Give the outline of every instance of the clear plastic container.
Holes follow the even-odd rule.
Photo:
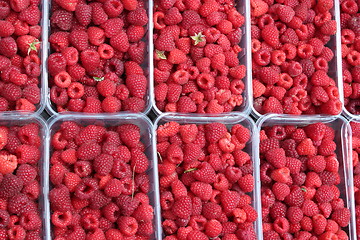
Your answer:
[[[47,87],[47,68],[46,64],[47,54],[45,50],[48,43],[47,28],[48,16],[47,11],[48,13],[48,5],[46,0],[42,0],[38,7],[41,12],[41,19],[39,24],[41,27],[41,31],[40,48],[38,52],[38,55],[41,61],[40,70],[41,68],[41,76],[37,78],[40,80],[38,85],[40,89],[40,102],[35,105],[37,109],[33,112],[23,111],[11,110],[13,111],[6,111],[0,112],[0,115],[4,115],[5,119],[9,115],[13,114],[24,115],[24,116],[29,115],[34,115],[38,116],[42,113],[45,108],[46,103]]]
[[[332,15],[332,20],[336,20],[337,25],[335,26],[338,30],[335,35],[331,36],[331,40],[324,46],[331,48],[334,54],[334,57],[328,64],[329,67],[328,74],[335,82],[339,92],[339,98],[342,103],[344,102],[343,93],[343,89],[342,66],[342,61],[341,44],[341,40],[340,21],[340,5],[339,0],[334,0],[334,7],[330,11]],[[251,102],[251,115],[258,119],[264,115],[255,110],[253,103],[254,100],[252,95],[250,96]],[[335,116],[338,116],[342,113],[340,113]],[[344,110],[344,105],[343,108]]]
[[[342,181],[337,185],[341,193],[340,197],[344,200],[346,207],[350,209],[351,213],[351,218],[348,227],[342,229],[348,233],[350,240],[356,240],[355,214],[353,180],[353,174],[352,157],[349,153],[351,138],[351,132],[349,128],[347,120],[341,116],[333,116],[329,117],[319,116],[296,116],[273,114],[266,114],[256,121],[259,131],[264,127],[278,125],[282,126],[289,125],[293,125],[299,127],[303,127],[315,123],[321,122],[331,127],[335,132],[335,138],[334,140],[337,146],[336,153],[339,164],[339,173]],[[260,158],[259,154],[258,158]]]
[[[50,158],[52,153],[52,147],[50,143],[51,136],[59,129],[62,122],[67,121],[73,121],[81,125],[85,126],[93,124],[100,125],[106,127],[116,126],[124,124],[136,124],[140,129],[141,141],[146,147],[145,153],[149,160],[149,167],[147,171],[150,177],[150,191],[148,195],[150,199],[150,203],[154,208],[154,233],[151,239],[157,239],[158,231],[159,228],[158,223],[155,219],[157,218],[157,212],[155,210],[159,204],[158,187],[158,176],[157,165],[154,147],[155,140],[153,133],[153,125],[149,119],[143,114],[128,113],[130,114],[116,114],[112,115],[108,114],[91,115],[79,114],[64,114],[51,117],[47,122],[49,129],[47,137],[48,142],[47,155],[48,157],[44,165],[46,180],[46,184],[43,190],[47,193],[45,198],[46,206],[46,216],[48,216],[46,223],[46,227],[48,235],[46,236],[52,236],[50,218],[51,214],[50,205],[48,194],[52,187],[49,181]]]
[[[42,186],[42,189],[40,189],[40,195],[38,200],[39,212],[41,213],[42,221],[42,235],[43,239],[51,239],[47,237],[46,224],[48,217],[46,209],[46,201],[45,201],[47,194],[46,188],[47,184],[46,181],[47,177],[47,173],[45,169],[45,164],[47,157],[47,144],[46,137],[48,130],[45,120],[41,117],[28,114],[27,115],[5,114],[1,117],[0,126],[5,126],[9,127],[14,126],[23,126],[27,124],[34,123],[38,125],[40,129],[41,143],[40,147],[41,157],[38,163],[39,174],[40,178],[40,186]]]
[[[352,156],[353,147],[352,146],[352,130],[350,124],[352,122],[360,123],[360,119],[358,118],[353,118],[349,120],[348,124],[348,128],[349,134],[348,132],[349,149],[349,158],[351,161],[351,163],[353,163]],[[356,215],[354,212],[354,224],[355,232],[356,230]],[[356,206],[356,204],[355,199],[354,201],[354,210]],[[357,235],[358,237],[360,233],[358,232],[356,232],[356,237]],[[352,170],[355,166],[352,165]],[[352,175],[353,178],[354,174],[354,172]],[[354,186],[353,184],[350,186]]]
[[[241,65],[246,65],[246,75],[243,80],[245,87],[243,94],[243,102],[241,106],[237,106],[232,112],[238,112],[246,115],[250,114],[251,110],[252,102],[252,86],[251,81],[252,77],[251,70],[251,21],[249,21],[250,17],[250,1],[240,0],[235,0],[235,5],[238,12],[242,14],[246,19],[244,24],[241,28],[243,36],[239,45],[243,50],[238,56]],[[153,76],[154,72],[154,60],[152,56],[154,49],[153,34],[155,30],[153,26],[153,6],[148,5],[151,9],[149,12],[151,19],[150,29],[152,29],[150,40],[149,52],[151,53],[150,68],[150,76],[152,76],[150,83],[150,100],[153,107],[154,112],[158,115],[162,114],[163,112],[159,110],[156,104],[154,93],[154,80]],[[151,1],[151,5],[153,5],[153,1]]]
[[[64,114],[58,112],[55,105],[51,102],[50,97],[50,93],[49,78],[47,62],[48,56],[52,53],[50,45],[48,39],[51,34],[50,16],[51,4],[52,0],[48,0],[44,5],[43,10],[43,17],[46,21],[44,19],[43,28],[43,59],[46,59],[45,64],[43,64],[42,73],[45,84],[43,89],[46,89],[42,95],[46,96],[44,100],[44,106],[47,112],[51,115]],[[148,30],[152,28],[152,1],[143,1],[148,4],[144,6],[147,11],[148,15],[148,19],[147,30],[143,39],[145,39],[144,41],[147,45],[144,61],[141,66],[148,81],[147,88],[147,93],[144,99],[146,104],[142,113],[147,114],[151,110],[152,104],[150,99],[152,93],[151,88],[151,84],[153,80],[153,74],[151,74],[152,64],[152,53],[151,49],[152,43],[152,32]],[[127,111],[122,111],[118,113],[127,113]],[[69,112],[76,114],[79,112]],[[107,114],[106,112],[101,114]]]
[[[234,124],[240,124],[245,127],[249,129],[251,134],[251,138],[243,150],[250,155],[252,162],[254,171],[253,174],[255,182],[255,186],[254,190],[250,195],[252,199],[252,205],[258,213],[258,218],[254,225],[255,230],[259,240],[262,240],[262,223],[261,212],[260,189],[259,167],[260,165],[258,155],[258,147],[259,141],[257,128],[253,120],[247,116],[243,114],[235,113],[230,113],[224,116],[223,114],[184,114],[164,113],[157,118],[154,123],[154,130],[153,135],[156,136],[156,130],[159,126],[171,121],[179,122],[177,123],[182,124],[195,124],[199,125],[212,123],[215,122],[219,122],[225,124],[229,130]],[[161,220],[161,210],[160,206],[158,206],[156,215],[159,217],[157,219],[159,228],[158,232],[157,239],[163,239]]]

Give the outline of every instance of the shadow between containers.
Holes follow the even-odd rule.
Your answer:
[[[260,164],[258,156],[259,142],[258,136],[259,132],[255,123],[250,117],[244,114],[237,113],[219,114],[189,114],[163,113],[155,119],[153,128],[154,146],[156,146],[156,129],[161,125],[167,122],[174,121],[183,124],[206,124],[216,122],[224,123],[229,128],[233,125],[240,124],[249,129],[251,133],[251,139],[243,150],[250,155],[254,171],[253,170],[254,182],[254,191],[250,194],[252,201],[252,205],[258,214],[258,218],[254,223],[254,227],[258,240],[263,240],[262,231],[262,219],[261,212],[260,189],[260,181],[259,168]],[[159,226],[157,239],[163,239],[164,235],[162,233],[162,224],[161,209],[159,205],[156,209],[158,211],[156,220],[158,221],[157,225]],[[156,162],[158,162],[158,153],[156,155]]]
[[[150,203],[154,209],[154,220],[153,218],[154,233],[152,239],[157,239],[158,231],[161,226],[157,225],[158,221],[156,220],[158,211],[157,210],[160,204],[158,180],[157,158],[155,153],[153,129],[153,125],[146,115],[139,113],[99,114],[95,115],[83,114],[80,113],[76,114],[67,114],[55,115],[49,118],[47,122],[48,128],[46,139],[47,146],[46,153],[47,158],[45,159],[44,166],[44,175],[46,176],[44,180],[44,198],[46,214],[47,218],[45,223],[46,225],[46,235],[48,240],[52,239],[52,225],[50,221],[51,211],[49,199],[48,195],[50,190],[52,187],[49,178],[50,160],[52,151],[51,144],[51,137],[59,128],[61,123],[65,121],[74,121],[79,124],[85,126],[92,124],[95,124],[108,127],[111,126],[117,126],[123,124],[135,124],[140,128],[141,140],[144,144],[146,148],[145,153],[149,160],[149,168],[147,171],[150,177],[150,190],[149,194]]]
[[[351,130],[349,126],[349,122],[342,116],[322,116],[318,115],[314,116],[308,115],[298,116],[294,116],[282,114],[265,114],[257,120],[256,124],[260,135],[261,127],[278,125],[283,126],[287,125],[302,126],[320,122],[330,125],[331,128],[335,130],[335,140],[337,148],[336,151],[337,158],[339,161],[339,173],[341,178],[341,182],[338,186],[340,191],[340,197],[344,200],[346,207],[350,209],[351,215],[349,226],[343,229],[348,233],[350,240],[356,240],[356,225],[355,214],[354,193],[353,172],[351,148]],[[258,151],[258,158],[260,162],[260,154]]]

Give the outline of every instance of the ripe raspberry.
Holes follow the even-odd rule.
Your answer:
[[[312,142],[310,138],[305,138],[307,139],[302,140],[298,145],[296,149],[299,155],[306,155],[308,156],[315,155],[316,149]]]
[[[107,97],[114,95],[114,94],[116,90],[116,86],[114,82],[108,79],[107,79],[100,81],[96,86],[96,87],[98,91],[102,96]]]
[[[16,176],[20,178],[23,182],[25,186],[26,185],[34,180],[36,180],[35,179],[37,175],[37,170],[33,167],[27,164],[22,164],[17,168],[16,172]]]
[[[205,201],[209,200],[211,198],[212,192],[212,188],[210,184],[208,184],[201,182],[193,182],[190,188],[193,193],[202,200]]]
[[[0,191],[1,189],[0,195],[1,197],[6,198],[12,197],[19,193],[23,186],[23,182],[22,179],[17,176],[10,173],[5,175],[4,176],[1,183],[0,184]]]
[[[63,185],[59,185],[58,187],[52,189],[49,194],[50,204],[51,202],[51,207],[54,211],[58,210],[59,211],[66,211],[71,210],[72,206],[71,204],[70,193],[67,187]]]
[[[131,95],[135,97],[142,98],[145,96],[147,89],[147,80],[145,76],[143,75],[128,75],[126,79],[126,84],[128,88]]]
[[[1,174],[5,175],[9,173],[13,173],[13,171],[17,168],[18,164],[18,160],[16,156],[12,155],[5,154],[1,154],[0,157],[0,165],[1,163],[0,172]]]
[[[335,210],[332,215],[331,218],[339,224],[339,226],[344,227],[345,227],[349,224],[350,218],[350,210],[346,208],[342,208],[342,209]]]
[[[96,158],[101,152],[101,146],[96,143],[92,142],[87,142],[89,143],[85,143],[80,146],[77,151],[77,157],[82,160],[92,160]]]

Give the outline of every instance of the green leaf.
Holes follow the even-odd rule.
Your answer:
[[[192,172],[193,171],[197,170],[197,168],[191,168],[189,169],[184,171],[184,173]]]
[[[304,192],[307,192],[307,189],[303,187],[303,188],[300,189]]]
[[[163,59],[167,59],[167,57],[165,55],[165,51],[162,51],[156,50],[156,54],[158,58]]]
[[[199,33],[194,35],[195,36],[191,36],[191,40],[192,38],[195,42],[194,43],[194,45],[200,44],[198,43],[205,41],[205,35],[201,35],[203,34],[200,32]]]
[[[94,80],[98,82],[105,80],[104,79],[104,77],[93,77]]]
[[[28,54],[29,55],[32,50],[37,51],[37,49],[36,45],[40,44],[41,42],[37,39],[36,39],[31,43],[29,43]]]

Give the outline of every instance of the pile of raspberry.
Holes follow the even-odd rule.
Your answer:
[[[344,100],[344,104],[346,108],[350,113],[355,114],[360,114],[360,45],[360,16],[358,13],[358,2],[353,0],[341,0],[340,2],[341,16],[340,14],[341,22],[340,20],[341,28],[341,41],[343,76]]]
[[[51,139],[51,146],[53,150],[51,157],[50,180],[53,187],[49,195],[51,210],[51,220],[53,227],[52,231],[54,238],[59,240],[70,239],[85,239],[108,240],[131,239],[150,239],[154,232],[153,225],[153,208],[150,204],[149,193],[151,189],[149,176],[147,172],[149,164],[148,158],[144,153],[145,147],[141,140],[140,130],[138,126],[130,124],[108,127],[97,125],[82,126],[74,122],[62,122],[59,130],[54,133]]]
[[[258,215],[256,211],[252,206],[252,193],[254,189],[253,163],[245,148],[251,137],[250,130],[239,124],[235,124],[229,130],[223,123],[212,123],[203,125],[189,124],[181,125],[176,122],[168,122],[157,129],[157,149],[159,157],[158,167],[159,171],[160,199],[163,234],[166,240],[186,239],[191,240],[225,239],[256,240],[254,225]]]
[[[360,237],[360,165],[359,161],[360,145],[360,123],[358,122],[351,122],[350,125],[351,125],[352,133],[352,148],[353,148],[352,152],[353,166],[354,182],[354,186],[356,213],[356,225],[357,237]]]
[[[260,133],[260,166],[261,194],[264,240],[289,239],[349,239],[347,229],[350,219],[350,210],[345,207],[345,203],[342,198],[344,189],[338,187],[341,180],[339,173],[339,162],[336,155],[335,130],[323,123],[316,123],[302,127],[277,125],[263,128]]]
[[[254,109],[261,114],[270,113],[299,114],[321,114],[338,115],[342,109],[342,104],[339,98],[339,91],[335,80],[329,76],[329,62],[335,61],[333,50],[330,45],[335,45],[336,22],[331,12],[334,6],[333,0],[320,0],[316,1],[306,0],[283,0],[276,3],[272,0],[251,0],[251,19],[253,83],[253,89]]]
[[[7,239],[38,240],[42,240],[42,219],[39,204],[39,197],[41,193],[39,169],[38,161],[40,160],[41,156],[40,148],[41,144],[41,138],[39,134],[39,127],[35,122],[21,126],[14,126],[8,127],[4,126],[0,126],[0,216],[0,239]]]
[[[121,0],[83,1],[53,0],[51,9],[52,15],[50,20],[52,33],[49,38],[52,53],[48,59],[49,82],[50,88],[50,99],[56,111],[61,112],[66,111],[96,113],[106,112],[111,113],[122,111],[140,112],[145,110],[147,98],[147,89],[148,81],[143,69],[144,60],[147,53],[147,49],[144,37],[147,31],[148,16],[145,9],[146,5],[143,0]]]
[[[41,12],[39,8],[41,0],[6,0],[0,2],[0,111],[26,111],[35,112],[40,102],[40,82],[39,78],[41,74],[41,60],[39,56],[41,33],[40,19],[41,21]]]
[[[156,105],[160,111],[192,113],[216,113],[229,112],[242,106],[243,102],[242,94],[245,88],[243,80],[246,74],[246,67],[240,64],[239,53],[243,53],[243,49],[239,45],[243,34],[240,28],[244,24],[245,18],[237,11],[234,0],[186,0],[182,1],[170,0],[156,0],[154,14],[154,57],[155,61],[154,78]]]

